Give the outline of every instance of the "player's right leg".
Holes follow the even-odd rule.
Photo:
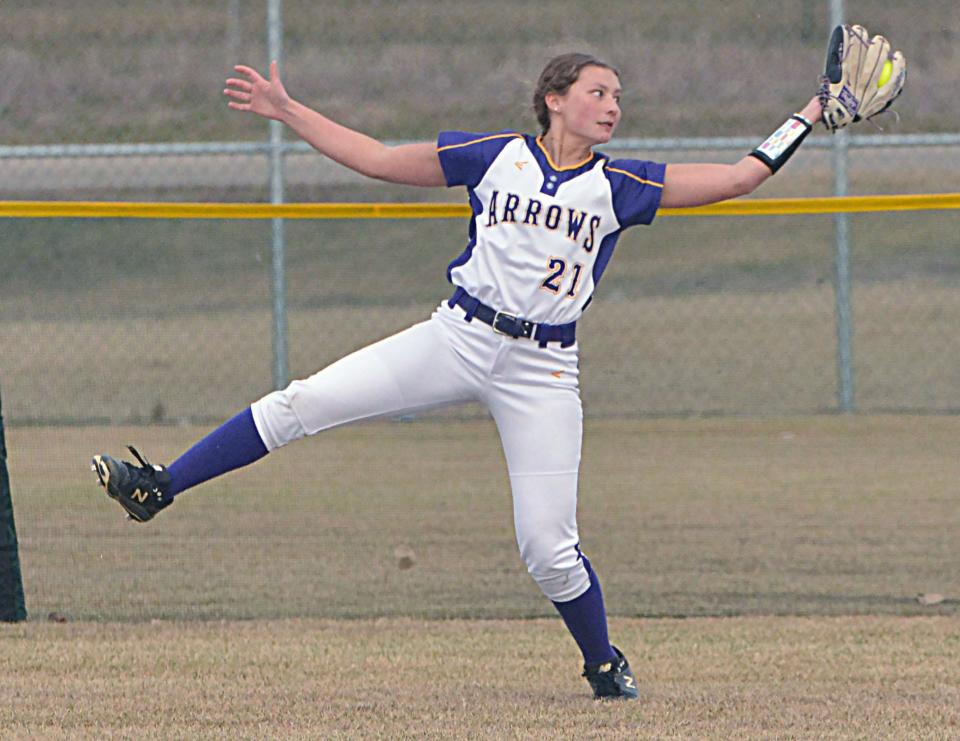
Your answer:
[[[199,441],[167,468],[142,461],[139,466],[104,455],[94,456],[93,467],[108,494],[120,503],[132,518],[143,523],[172,502],[176,495],[205,481],[261,459],[267,453],[300,438],[350,422],[403,413],[475,399],[482,376],[483,343],[496,336],[443,320],[435,314],[431,319],[355,352],[308,378],[293,382],[285,389],[270,393]],[[464,333],[472,334],[465,343]],[[472,332],[481,340],[476,344]]]
[[[456,334],[460,329],[435,317],[346,356],[308,378],[292,382],[287,388],[269,394],[252,405],[252,414],[257,430],[269,452],[297,439],[352,422],[407,413],[477,399],[483,380],[482,361],[471,352],[462,353]]]

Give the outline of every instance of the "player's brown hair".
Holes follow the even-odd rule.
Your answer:
[[[550,127],[550,120],[549,111],[545,101],[545,94],[554,93],[562,96],[566,94],[573,83],[577,81],[582,69],[589,66],[595,66],[611,70],[619,77],[620,73],[618,69],[592,55],[583,53],[567,53],[555,57],[548,62],[541,73],[533,95],[533,108],[542,130],[542,134],[546,134]]]

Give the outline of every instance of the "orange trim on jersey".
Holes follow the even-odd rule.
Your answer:
[[[664,188],[663,184],[641,178],[627,171],[617,168],[607,166],[606,169],[610,171],[625,175],[645,185],[650,185],[659,188]]]
[[[468,146],[490,140],[501,138],[523,138],[522,134],[514,133],[505,133],[501,134],[496,134],[462,143],[443,146],[437,148],[437,152],[441,152],[450,149]]]
[[[576,164],[564,167],[560,167],[555,164],[549,152],[544,146],[542,142],[542,135],[535,138],[537,144],[545,156],[551,168],[557,171],[567,171],[580,168],[592,161],[596,155],[595,153],[591,153],[589,157],[581,162]]]

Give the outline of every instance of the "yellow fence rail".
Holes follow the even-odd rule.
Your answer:
[[[0,217],[13,218],[126,218],[149,219],[368,219],[435,218],[466,218],[472,213],[467,205],[440,203],[291,203],[287,204],[239,203],[109,202],[61,201],[0,201]],[[914,195],[892,195],[734,200],[696,208],[663,208],[658,213],[663,216],[725,216],[818,214],[960,209],[960,193]]]

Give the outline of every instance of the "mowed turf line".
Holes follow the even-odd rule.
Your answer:
[[[130,524],[96,484],[88,462],[95,451],[123,455],[123,443],[134,442],[154,461],[168,462],[206,430],[192,427],[14,428],[8,430],[9,462],[29,611],[39,620],[56,611],[71,620],[118,620],[318,617],[523,618],[553,616],[553,609],[526,573],[515,544],[508,481],[494,425],[489,420],[365,424],[332,431],[275,452],[259,463],[184,493],[171,508],[146,526]],[[622,616],[960,614],[960,507],[958,503],[960,416],[823,416],[799,418],[736,419],[587,420],[579,508],[581,544],[601,575],[611,613]],[[917,601],[918,594],[942,594],[943,601],[926,607]]]
[[[886,617],[808,618],[749,618],[666,620],[614,619],[613,628],[638,671],[643,699],[635,703],[595,703],[578,672],[577,651],[556,620],[424,621],[401,619],[346,621],[296,620],[229,622],[162,622],[138,624],[26,624],[0,627],[4,670],[0,675],[0,722],[5,738],[65,737],[70,738],[538,738],[953,738],[960,734],[960,643],[955,619]]]

